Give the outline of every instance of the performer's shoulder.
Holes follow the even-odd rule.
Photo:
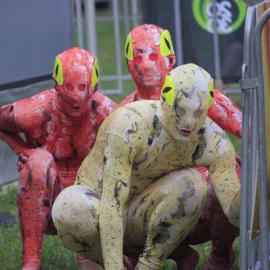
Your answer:
[[[103,125],[106,125],[107,129],[107,132],[113,133],[122,136],[127,133],[131,133],[135,134],[139,130],[143,129],[147,134],[147,128],[153,121],[154,116],[157,108],[157,101],[142,100],[144,101],[139,101],[131,103],[117,109],[105,119]]]

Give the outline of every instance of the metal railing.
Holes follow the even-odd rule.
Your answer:
[[[270,9],[268,9],[261,14],[257,11],[263,6],[258,5],[249,7],[246,18],[244,48],[244,61],[242,71],[242,78],[241,82],[242,96],[243,121],[242,126],[242,163],[241,204],[240,239],[240,270],[250,269],[255,270],[261,269],[268,270],[269,268],[268,212],[267,205],[267,177],[266,166],[267,162],[266,158],[265,123],[265,91],[263,66],[262,57],[262,30],[267,21],[270,17]],[[259,222],[259,226],[256,226],[256,222]],[[252,0],[250,4],[256,3]]]

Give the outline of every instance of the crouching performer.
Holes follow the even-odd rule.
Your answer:
[[[55,83],[55,87],[28,98],[0,107],[0,136],[19,156],[18,168],[20,173],[17,202],[20,214],[20,219],[23,247],[23,270],[39,270],[41,265],[41,255],[43,236],[46,232],[53,235],[56,231],[51,221],[51,209],[53,201],[60,191],[66,187],[74,184],[77,172],[83,160],[92,148],[94,144],[98,128],[103,120],[116,106],[114,102],[97,91],[98,81],[98,65],[96,57],[89,52],[78,48],[72,48],[61,53],[56,58],[53,77]],[[19,132],[25,135],[26,141],[21,139]]]
[[[61,192],[53,205],[52,216],[60,237],[66,247],[104,265],[106,270],[124,270],[123,254],[129,255],[133,250],[141,253],[135,270],[160,269],[160,260],[167,258],[196,224],[201,216],[207,196],[207,186],[200,172],[192,166],[205,166],[209,168],[215,191],[225,213],[232,224],[239,226],[240,185],[235,170],[235,154],[232,144],[222,129],[207,117],[207,111],[212,101],[213,91],[213,81],[210,75],[201,68],[193,64],[176,67],[166,78],[162,89],[160,101],[139,101],[117,109],[105,120],[99,131],[95,145],[80,167],[75,185]]]

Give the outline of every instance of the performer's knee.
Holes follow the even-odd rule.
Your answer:
[[[33,149],[27,159],[24,163],[20,172],[20,179],[19,192],[27,192],[30,188],[39,189],[49,188],[51,186],[52,182],[57,176],[57,171],[53,155],[49,152],[43,149],[37,148],[38,149]]]
[[[52,210],[52,217],[57,230],[64,234],[67,232],[71,232],[77,235],[83,232],[88,234],[95,233],[98,227],[98,211],[100,200],[96,194],[86,187],[78,185],[73,185],[63,190],[57,197],[53,205]]]
[[[207,185],[202,175],[198,170],[194,169],[187,169],[172,173],[170,176],[173,179],[172,184],[173,184],[172,188],[173,192],[172,191],[166,199],[169,200],[174,204],[172,207],[175,212],[173,217],[181,219],[184,217],[193,216],[199,216],[205,204],[207,192]]]

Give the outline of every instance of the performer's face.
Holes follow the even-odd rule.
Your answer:
[[[89,104],[96,89],[97,89],[98,79],[98,64],[97,60],[91,53],[81,49],[77,48],[72,48],[72,49],[65,51],[59,55],[56,59],[54,70],[55,90],[56,88],[59,97],[58,101],[59,109],[67,115],[72,117],[76,117],[80,116],[88,110],[90,109]]]
[[[162,42],[161,38],[161,34],[164,30],[157,26],[153,25],[142,25],[135,28],[128,37],[126,44],[126,49],[130,49],[129,46],[131,46],[132,52],[132,57],[128,57],[128,67],[131,74],[137,86],[137,89],[141,97],[148,99],[159,99],[162,86],[166,75],[172,68],[175,62],[175,56],[173,50],[172,44],[170,39],[171,49],[166,56],[161,54],[160,43]]]
[[[207,114],[207,108],[203,106],[202,98],[198,94],[193,94],[191,97],[179,96],[176,97],[172,108],[168,106],[164,106],[163,110],[164,116],[165,114],[164,121],[164,127],[169,135],[176,140],[181,141],[188,141],[196,137],[200,128],[201,128],[205,121]]]
[[[88,108],[90,99],[94,93],[94,89],[91,89],[89,84],[88,77],[88,73],[86,68],[80,67],[80,70],[74,70],[66,74],[65,75],[65,81],[62,86],[58,86],[58,90],[59,96],[61,100],[61,107],[64,112],[68,115],[73,117],[77,117],[83,114]]]
[[[162,110],[161,117],[162,124],[168,135],[174,139],[180,141],[188,141],[196,138],[206,119],[208,109],[212,99],[210,92],[212,92],[213,82],[209,74],[197,66],[188,64],[183,66],[179,69],[177,68],[171,72],[172,76],[168,75],[166,78],[165,83],[162,90],[161,105]]]

